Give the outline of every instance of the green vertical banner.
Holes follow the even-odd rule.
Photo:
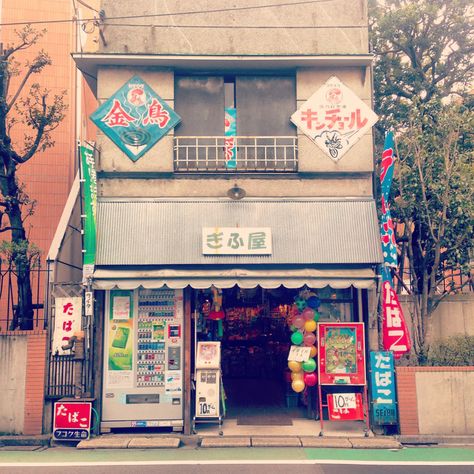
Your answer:
[[[96,214],[97,192],[97,181],[93,148],[88,144],[80,146],[81,161],[83,181],[84,209],[83,213],[85,217],[83,225],[84,233],[83,273],[83,278],[86,279],[92,275],[94,270],[96,247]]]

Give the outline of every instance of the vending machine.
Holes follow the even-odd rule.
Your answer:
[[[195,376],[196,391],[195,414],[193,418],[193,427],[198,423],[218,422],[221,427],[222,421],[220,406],[221,373],[220,366],[221,361],[220,350],[220,342],[199,341],[197,345],[195,364],[196,371]]]
[[[171,427],[176,431],[182,431],[183,425],[183,291],[164,288],[158,289],[114,290],[107,292],[104,332],[104,369],[101,432],[109,431],[113,428],[126,428]]]

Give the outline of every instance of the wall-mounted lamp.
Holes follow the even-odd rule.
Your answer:
[[[230,199],[235,200],[239,200],[243,199],[246,195],[245,189],[238,187],[237,183],[235,183],[234,186],[227,191],[227,195]]]

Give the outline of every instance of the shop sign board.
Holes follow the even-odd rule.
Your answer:
[[[202,251],[203,255],[272,255],[272,237],[271,228],[265,227],[252,228],[230,227],[204,227],[202,230]]]
[[[397,406],[396,401],[395,378],[393,353],[388,351],[381,352],[371,351],[370,356],[371,388],[372,410],[372,417],[375,423],[379,425],[386,425],[397,424]]]
[[[291,117],[291,121],[332,159],[337,162],[378,120],[378,116],[350,89],[341,82],[339,78],[333,76],[328,79],[325,84],[314,93]]]
[[[60,401],[54,403],[53,432],[53,438],[59,441],[84,440],[90,437],[92,406],[91,402],[64,402]]]
[[[362,397],[362,393],[332,393],[327,395],[329,420],[334,421],[359,420],[364,420]]]
[[[181,118],[159,95],[155,93],[145,81],[138,76],[134,76],[92,114],[91,119],[103,133],[115,143],[132,161],[136,161],[152,148],[155,144],[180,122]]]
[[[64,355],[69,354],[69,350],[63,350],[62,346],[66,345],[72,336],[77,332],[81,330],[82,312],[82,297],[59,297],[55,299],[55,322],[53,338],[52,351],[53,354]]]
[[[343,384],[352,385],[366,385],[365,369],[364,328],[363,323],[319,323],[318,327],[319,381],[320,385],[339,385]]]

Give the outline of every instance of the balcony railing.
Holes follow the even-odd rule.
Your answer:
[[[297,138],[293,136],[238,136],[234,137],[214,136],[176,136],[174,140],[174,167],[177,172],[271,172],[297,172]]]

